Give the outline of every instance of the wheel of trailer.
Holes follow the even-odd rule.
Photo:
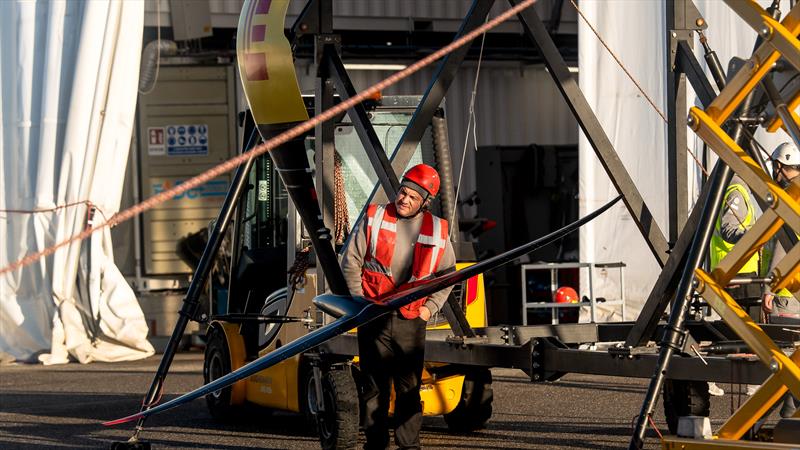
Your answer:
[[[445,421],[451,431],[461,433],[470,432],[484,428],[491,417],[492,413],[493,392],[492,387],[492,377],[489,369],[481,369],[468,372],[465,376],[460,403],[452,412],[444,415]]]
[[[667,424],[671,434],[676,434],[677,432],[679,417],[688,416],[709,416],[710,410],[710,398],[708,390],[708,383],[704,381],[693,381],[666,379],[664,383],[663,394],[664,411]]]
[[[205,384],[215,380],[231,372],[231,356],[226,337],[224,332],[215,327],[210,329],[207,339],[204,361],[203,375]],[[205,396],[208,408],[215,419],[222,421],[229,420],[233,418],[239,408],[231,404],[232,387],[228,386]]]
[[[359,402],[357,388],[349,366],[339,369],[322,369],[322,377],[321,382],[324,411],[319,411],[317,404],[317,390],[312,369],[306,370],[305,383],[305,409],[314,418],[322,449],[327,450],[341,450],[355,448],[357,442],[359,427]]]

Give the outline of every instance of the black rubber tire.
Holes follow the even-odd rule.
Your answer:
[[[328,370],[323,369],[321,381],[325,408],[324,412],[319,415],[316,411],[316,390],[313,377],[313,370],[307,369],[304,383],[305,389],[305,410],[309,412],[314,419],[322,450],[342,450],[356,448],[359,429],[359,401],[357,387],[349,366],[346,367]]]
[[[468,372],[465,376],[460,403],[452,412],[444,415],[445,422],[451,432],[460,433],[467,433],[485,428],[492,415],[492,404],[493,400],[492,377],[489,369],[479,369]]]
[[[207,336],[203,370],[204,382],[206,384],[231,372],[231,360],[227,340],[223,331],[213,326],[210,330]],[[216,420],[223,421],[227,421],[235,419],[241,407],[231,405],[231,387],[226,387],[205,396],[207,406],[211,414]]]
[[[691,381],[667,379],[664,381],[663,396],[663,400],[665,417],[670,433],[674,435],[677,431],[679,417],[686,416],[703,416],[708,417],[710,412],[710,396],[708,390],[708,383],[704,381]]]

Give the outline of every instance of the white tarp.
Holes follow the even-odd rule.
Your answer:
[[[666,124],[627,77],[582,19],[578,18],[580,86],[665,236],[668,232]],[[586,17],[661,111],[666,113],[665,54],[665,1],[634,2],[626,0],[581,0],[579,5]],[[625,320],[635,319],[660,272],[659,266],[625,207],[621,204],[580,230],[580,260],[591,262],[624,261],[627,265],[625,276],[625,292],[628,304]],[[695,4],[708,23],[707,38],[726,69],[731,56],[747,59],[751,55],[757,34],[720,0],[695,0]],[[580,172],[579,181],[580,215],[584,216],[616,196],[616,192],[582,132],[579,147]],[[618,297],[619,288],[615,271],[604,274],[595,271],[594,286],[596,296]],[[769,150],[789,138],[782,132],[769,135],[760,131],[755,137]],[[699,191],[699,171],[694,160],[689,157],[691,206]],[[689,149],[699,156],[702,151],[702,142],[689,130]],[[695,37],[695,52],[705,69],[701,48]],[[699,103],[690,92],[687,102],[690,106]],[[789,9],[788,0],[781,5],[784,15]],[[608,319],[619,319],[618,313],[604,315]],[[772,2],[759,1],[765,7]]]
[[[143,1],[44,2],[10,1],[0,3],[0,120],[0,171],[3,177],[0,210],[41,210],[88,200],[99,209],[94,220],[101,221],[118,211],[133,126],[143,29]],[[68,355],[81,362],[133,360],[155,353],[146,338],[147,326],[135,295],[114,264],[110,234],[107,229],[85,241],[63,247],[53,255],[14,272],[0,276],[0,350],[22,360],[39,360],[48,364],[68,362]],[[87,224],[87,208],[84,203],[43,214],[0,213],[0,235],[5,238],[0,250],[0,267],[79,233]]]

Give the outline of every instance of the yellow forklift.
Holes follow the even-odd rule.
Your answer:
[[[396,173],[402,173],[406,167],[422,162],[438,167],[443,179],[443,193],[431,209],[454,224],[453,240],[458,240],[456,205],[446,125],[440,102],[426,96],[376,96],[293,141],[251,162],[233,216],[228,283],[211,283],[210,296],[214,308],[209,321],[204,366],[204,381],[210,382],[334,320],[311,303],[321,293],[347,294],[335,254],[347,245],[347,237],[368,203],[390,200],[398,186]],[[242,115],[243,136],[258,136],[267,140],[287,127],[330,108],[336,102],[356,94],[339,55],[335,35],[331,35],[332,2],[309,2],[289,33],[292,43],[305,34],[316,37],[317,86],[313,97],[301,97],[293,68],[291,45],[282,32],[288,1],[272,1],[265,10],[263,2],[244,2],[237,40],[240,72],[252,113]],[[318,346],[205,397],[213,416],[225,419],[247,404],[302,413],[315,420],[323,448],[351,448],[358,437],[360,380],[355,339],[344,340],[333,346]],[[424,415],[443,415],[452,430],[467,431],[482,428],[491,416],[492,390],[489,368],[427,363],[424,370],[421,397]],[[448,322],[456,324],[454,332],[463,340],[481,340],[471,328],[486,326],[486,308],[481,275],[476,275],[455,288],[442,312],[430,320],[429,328],[449,328]],[[459,268],[476,261],[471,243],[454,244]],[[313,172],[314,182],[311,186],[308,171]]]
[[[792,236],[800,231],[798,191],[785,191],[768,176],[755,151],[748,156],[722,126],[792,126],[793,138],[800,132],[772,79],[787,66],[779,57],[797,63],[800,5],[793,8],[783,22],[776,22],[777,7],[767,13],[756,2],[728,2],[765,40],[727,84],[718,61],[709,62],[721,91],[717,97],[686,39],[707,24],[688,0],[668,8],[668,20],[692,18],[670,34],[675,62],[669,71],[691,81],[705,109],[692,108],[688,124],[720,157],[696,205],[673,245],[668,244],[572,76],[544,24],[533,9],[519,11],[525,34],[537,45],[549,71],[621,195],[588,216],[532,242],[431,281],[427,287],[431,292],[454,282],[464,282],[449,302],[449,329],[430,329],[426,348],[426,375],[423,396],[425,413],[442,412],[451,428],[479,428],[491,414],[490,366],[523,369],[535,383],[554,382],[568,372],[651,378],[629,448],[643,448],[646,429],[662,386],[670,428],[682,417],[708,415],[707,381],[763,385],[722,427],[714,440],[662,438],[663,448],[768,448],[761,442],[740,441],[788,390],[798,395],[798,351],[790,359],[781,349],[795,347],[797,325],[754,323],[725,290],[728,284],[763,283],[796,290],[797,254],[786,258],[769,278],[735,277],[741,265],[786,222],[791,228],[785,248],[793,248]],[[132,438],[111,448],[145,448],[138,438],[146,418],[205,395],[214,416],[229,417],[248,403],[309,413],[317,422],[323,448],[346,448],[356,443],[359,378],[352,328],[387,311],[366,300],[348,295],[336,256],[342,221],[336,219],[340,213],[389,198],[397,176],[415,156],[447,173],[447,161],[425,153],[426,130],[436,128],[436,112],[467,50],[464,46],[442,60],[427,91],[395,141],[390,141],[391,127],[378,134],[381,108],[395,108],[390,97],[349,105],[348,116],[317,125],[313,136],[288,137],[271,148],[271,158],[251,158],[238,169],[187,293],[180,317],[139,413],[105,423],[111,425],[139,420]],[[481,280],[468,277],[496,267],[563,236],[603,213],[622,198],[657,260],[664,267],[636,322],[472,328],[484,322]],[[308,119],[310,106],[301,99],[293,69],[290,44],[282,33],[288,0],[245,1],[237,38],[240,72],[254,118],[244,133],[269,139]],[[197,301],[233,212],[237,210],[228,282],[212,287],[217,310],[211,319],[205,365],[206,386],[158,405],[169,366],[189,320],[208,322]],[[699,268],[731,173],[732,167],[770,208],[712,274]],[[337,53],[337,36],[332,33],[332,1],[310,0],[289,34],[291,39],[305,32],[314,36],[318,72],[313,111],[318,118],[335,103],[334,88],[344,102],[355,96]],[[373,191],[354,204],[353,182],[366,179],[346,170],[353,166],[341,141],[349,122],[366,152],[373,178],[387,194],[382,200]],[[764,84],[773,109],[755,120],[749,107],[733,115],[757,85]],[[774,426],[772,448],[797,448],[797,419],[785,419]],[[458,34],[484,24],[493,1],[475,0]],[[408,289],[389,301],[390,308],[429,294],[425,286]],[[696,297],[701,295],[725,320],[707,320],[697,312],[705,306]],[[685,100],[673,93],[668,106],[681,118]],[[677,130],[671,133],[670,155],[686,142]],[[259,216],[259,208],[277,198],[273,216]],[[338,307],[342,314],[332,323],[322,311],[335,314]],[[305,240],[314,244],[314,268]],[[667,323],[661,320],[669,303],[673,306]],[[599,343],[612,344],[597,350],[581,347]],[[701,35],[708,61],[715,58]],[[759,360],[736,355],[753,350]],[[292,261],[288,284],[283,269]],[[297,224],[294,205],[306,229]],[[268,182],[277,171],[282,182]],[[660,336],[660,350],[649,344]],[[342,161],[336,177],[336,153]],[[390,162],[385,150],[395,146]],[[343,187],[336,195],[337,178]]]
[[[329,322],[330,318],[311,304],[318,291],[318,273],[308,236],[280,178],[279,170],[268,154],[255,159],[234,215],[230,253],[231,257],[228,283],[211,282],[212,313],[209,322],[203,374],[206,383],[217,379]],[[360,378],[354,340],[349,340],[350,348],[343,352],[316,349],[296,356],[206,397],[209,410],[216,419],[229,419],[250,404],[277,410],[304,413],[316,423],[323,448],[350,448],[358,437]],[[425,363],[421,393],[424,415],[443,415],[451,430],[464,432],[482,428],[491,417],[492,407],[491,375],[488,368],[472,368],[439,363]],[[352,226],[349,217],[358,217],[375,185],[377,179],[350,117],[345,115],[334,123],[334,142],[336,150],[332,181],[336,206],[345,210],[335,210],[334,241],[340,250],[346,243],[346,234]],[[386,96],[364,105],[373,128],[385,149],[397,144],[420,101],[420,96]],[[470,328],[487,326],[482,276],[478,275],[455,287],[443,312],[431,318],[428,329],[450,329],[448,319],[466,321]],[[450,158],[443,113],[439,108],[408,164],[423,162],[449,170]],[[435,213],[444,215],[443,208],[453,204],[453,187],[444,186],[443,198],[433,206]],[[454,245],[460,257],[457,269],[470,264],[470,244]],[[314,139],[309,136],[304,139],[309,164],[315,171]],[[245,136],[253,128],[252,120],[244,120]],[[313,110],[314,97],[304,97],[308,110]]]

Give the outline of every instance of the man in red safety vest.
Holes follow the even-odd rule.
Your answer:
[[[440,180],[436,169],[424,164],[419,164],[409,169],[402,178],[401,185],[394,202],[383,205],[369,205],[364,220],[360,222],[342,259],[342,268],[351,294],[365,297],[378,302],[388,294],[438,273],[454,269],[455,257],[449,238],[447,221],[428,212],[428,206],[439,190]],[[422,422],[422,411],[419,392],[424,359],[425,327],[430,317],[441,309],[450,292],[449,287],[358,328],[360,368],[365,388],[362,394],[365,419],[366,449],[386,449],[389,443],[388,411],[392,380],[395,392],[395,442],[400,449],[420,448],[419,434]]]

